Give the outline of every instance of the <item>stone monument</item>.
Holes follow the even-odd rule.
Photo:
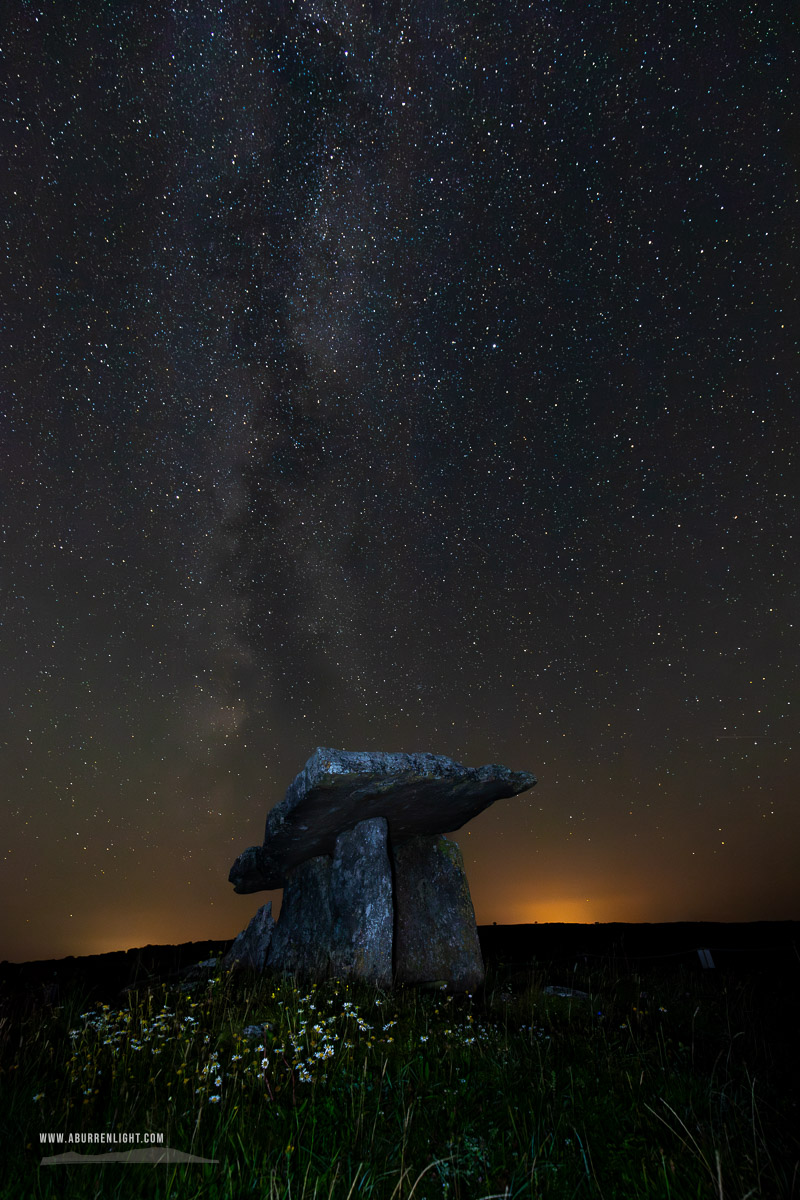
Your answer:
[[[535,776],[493,764],[471,769],[443,756],[343,751],[318,747],[288,788],[285,798],[268,813],[263,845],[246,848],[231,868],[229,879],[238,894],[284,888],[282,907],[277,924],[271,918],[271,906],[263,906],[229,952],[228,959],[313,979],[358,978],[383,987],[439,981],[455,991],[474,990],[483,980],[484,970],[471,898],[459,846],[442,835],[457,830],[500,798],[515,796],[536,784]]]

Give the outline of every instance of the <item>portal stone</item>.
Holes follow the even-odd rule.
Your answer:
[[[246,928],[238,935],[222,961],[222,966],[228,968],[236,966],[262,972],[265,966],[273,932],[276,926],[272,916],[272,902],[269,901],[258,909]]]
[[[393,925],[392,875],[388,851],[388,824],[385,818],[374,818],[359,823],[353,829],[340,834],[336,841],[330,876],[333,929],[331,963],[333,976],[337,978],[358,978],[382,988],[391,988]]]
[[[478,936],[474,912],[459,846],[440,835],[416,837],[391,846],[394,874],[395,927],[394,932],[394,983],[418,984],[443,980],[453,991],[472,991],[479,987],[484,978],[484,967]]]
[[[318,981],[325,979],[330,974],[333,919],[331,908],[330,879],[332,860],[327,856],[318,856],[302,863],[290,873],[284,890],[281,911],[271,939],[266,965],[280,972]]]

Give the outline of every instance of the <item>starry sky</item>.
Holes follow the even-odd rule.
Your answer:
[[[538,775],[533,791],[498,803],[458,832],[479,923],[800,919],[797,729],[797,510],[791,459],[797,439],[797,35],[785,6],[705,0],[221,0],[14,2],[4,17],[4,337],[1,422],[0,731],[2,842],[0,957],[20,960],[234,936],[272,893],[234,896],[226,874],[315,747],[443,753],[472,766],[494,761]]]

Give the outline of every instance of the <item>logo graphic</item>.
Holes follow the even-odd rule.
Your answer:
[[[220,1160],[203,1158],[166,1146],[153,1146],[121,1151],[113,1151],[97,1154],[70,1151],[55,1155],[43,1157],[40,1166],[46,1166],[95,1163],[135,1163],[158,1164],[215,1164]]]

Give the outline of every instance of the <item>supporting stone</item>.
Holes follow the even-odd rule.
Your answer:
[[[387,844],[388,827],[385,817],[364,821],[337,837],[333,858],[321,855],[294,868],[287,881],[281,912],[272,936],[266,966],[304,979],[355,978],[389,989],[392,982],[392,942],[394,918],[392,896],[392,875]]]
[[[393,977],[396,984],[418,984],[443,980],[452,991],[474,991],[484,980],[484,969],[474,912],[460,849],[457,844],[440,835],[414,837],[391,847],[394,882],[394,904],[395,908]]]
[[[319,856],[302,863],[291,871],[284,889],[281,911],[273,933],[266,963],[267,967],[288,974],[319,981],[327,978],[330,972],[331,944],[333,928],[330,889],[331,857]]]
[[[275,924],[272,915],[272,902],[269,901],[258,909],[246,928],[237,937],[222,961],[222,965],[227,968],[236,966],[260,972],[264,970]]]
[[[388,851],[388,823],[384,817],[361,821],[353,829],[340,834],[336,841],[330,876],[333,929],[331,963],[332,974],[338,978],[357,978],[386,989],[391,989],[393,925],[392,874]]]

